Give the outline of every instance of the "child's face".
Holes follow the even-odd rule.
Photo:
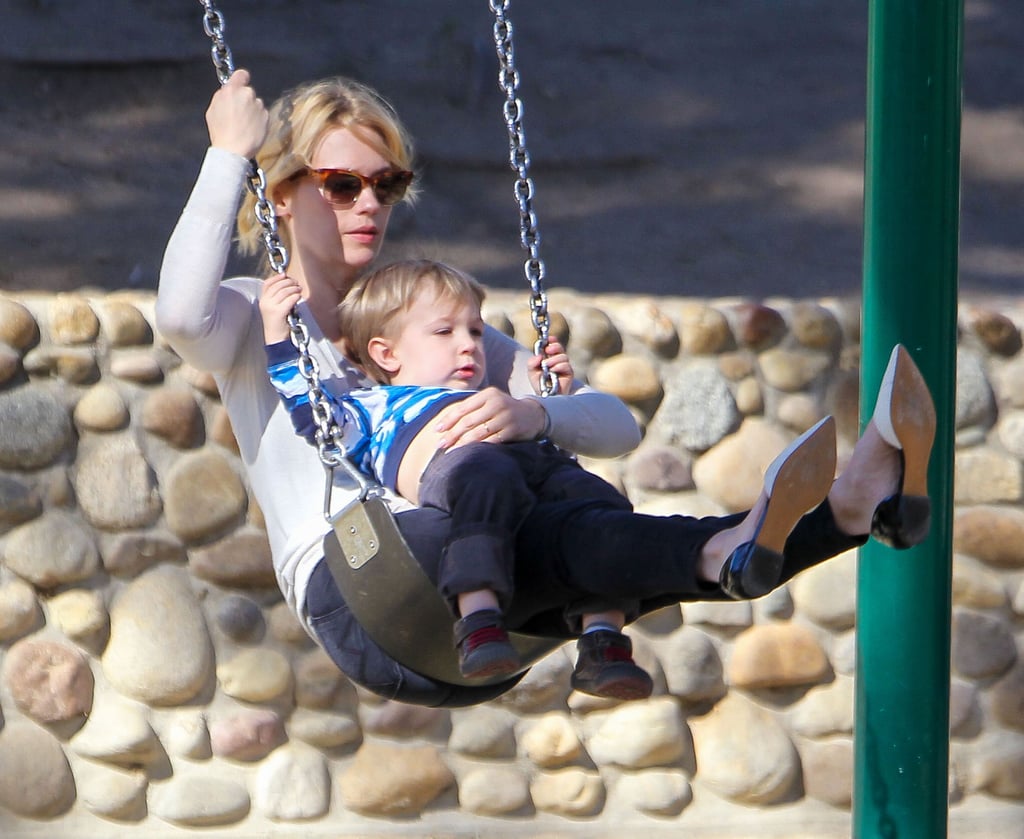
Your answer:
[[[484,323],[478,306],[471,300],[449,297],[439,297],[435,288],[427,287],[416,292],[410,309],[400,316],[398,337],[391,342],[392,353],[400,369],[391,376],[391,383],[471,389],[477,388],[484,378],[485,366],[483,343]]]

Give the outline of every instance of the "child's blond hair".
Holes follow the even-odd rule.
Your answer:
[[[460,300],[480,308],[485,298],[485,288],[473,278],[444,263],[423,259],[394,262],[363,275],[351,288],[339,307],[338,316],[346,356],[365,370],[368,375],[379,383],[389,383],[391,376],[374,362],[367,351],[370,340],[377,337],[393,339],[398,335],[393,323],[397,316],[409,312],[417,292],[431,286],[441,299]]]

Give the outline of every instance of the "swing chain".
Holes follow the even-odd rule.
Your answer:
[[[295,310],[288,314],[290,337],[299,354],[299,371],[307,383],[310,406],[317,429],[316,436],[318,454],[326,469],[332,470],[341,464],[359,482],[364,498],[371,488],[361,473],[348,467],[341,431],[334,419],[330,403],[322,387],[317,360],[310,354],[309,331]],[[287,267],[289,259],[287,250],[280,239],[275,211],[266,194],[267,183],[264,173],[255,160],[250,160],[250,170],[245,184],[256,198],[255,215],[263,231],[262,237],[271,269],[276,273],[283,273]],[[211,53],[220,83],[225,84],[234,71],[231,51],[224,38],[224,17],[211,0],[198,0],[205,10],[203,22],[205,32],[213,42]]]
[[[212,42],[211,55],[219,80],[221,84],[227,82],[234,70],[231,50],[224,39],[224,19],[219,10],[208,0],[199,0],[205,11],[203,23],[205,32]]]
[[[293,311],[289,316],[290,337],[299,354],[298,370],[306,383],[311,412],[316,427],[315,438],[318,455],[326,470],[328,479],[325,493],[324,512],[325,519],[330,517],[330,499],[334,470],[340,465],[354,479],[360,488],[360,499],[381,494],[382,489],[378,483],[372,481],[347,458],[341,430],[334,416],[330,402],[322,386],[319,371],[319,364],[310,352],[310,338],[308,329],[299,316]]]
[[[256,197],[255,215],[263,230],[263,240],[270,266],[275,273],[283,273],[288,263],[288,254],[279,237],[277,222],[273,207],[266,195],[267,182],[264,173],[255,160],[250,160],[250,171],[247,177],[246,184],[249,190]],[[204,10],[203,26],[207,36],[212,40],[211,56],[221,85],[226,83],[234,71],[232,53],[224,38],[225,24],[223,14],[217,9],[212,0],[199,0]]]
[[[517,96],[520,80],[514,59],[512,22],[505,16],[510,4],[509,0],[489,0],[489,5],[495,17],[493,36],[500,66],[498,82],[506,97],[503,110],[509,137],[510,166],[518,174],[513,190],[519,206],[522,247],[528,251],[529,257],[524,264],[524,272],[532,291],[530,299],[531,319],[538,335],[533,352],[541,358],[541,395],[546,396],[558,392],[558,379],[549,369],[545,349],[547,345],[551,323],[548,308],[547,294],[544,288],[545,266],[539,254],[540,236],[537,217],[532,207],[534,184],[529,175],[529,158],[523,125],[523,103]]]

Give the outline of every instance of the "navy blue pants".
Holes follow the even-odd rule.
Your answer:
[[[438,454],[423,472],[419,489],[419,506],[435,508],[449,515],[449,531],[438,570],[437,583],[454,616],[458,617],[457,595],[486,588],[496,593],[502,613],[510,607],[514,592],[515,538],[536,503],[578,500],[601,502],[609,508],[632,512],[632,503],[607,482],[582,468],[575,460],[550,443],[522,442],[498,445],[479,442]],[[638,600],[592,596],[565,605],[569,630],[579,633],[581,614],[618,608],[632,621],[640,614]]]
[[[505,616],[512,629],[557,637],[572,637],[566,622],[566,606],[590,599],[612,601],[637,600],[641,615],[677,602],[727,599],[717,584],[698,579],[696,572],[702,548],[711,535],[738,524],[744,513],[720,517],[652,516],[635,513],[604,500],[567,499],[533,504],[516,534],[512,594]],[[496,685],[473,687],[451,685],[422,676],[384,653],[355,620],[341,596],[325,562],[320,561],[311,578],[305,599],[311,622],[325,650],[348,677],[381,696],[415,704],[453,707],[475,704],[496,697],[513,686],[519,677]],[[850,536],[838,530],[827,501],[801,519],[787,541],[781,582],[818,563],[864,543],[867,536]],[[398,527],[430,579],[437,584],[451,532],[451,519],[437,508],[422,507],[397,514]]]

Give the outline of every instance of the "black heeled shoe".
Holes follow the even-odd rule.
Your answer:
[[[721,569],[719,583],[724,592],[734,599],[753,599],[762,596],[777,587],[783,566],[783,549],[790,532],[802,516],[819,505],[826,497],[832,484],[836,467],[836,435],[834,419],[829,415],[798,438],[777,457],[767,469],[764,481],[765,502],[753,538],[734,549]]]
[[[930,393],[922,375],[905,347],[897,344],[893,350],[881,384],[872,420],[882,439],[900,453],[900,472],[896,491],[878,504],[872,516],[871,535],[877,540],[895,549],[906,549],[922,542],[927,536],[930,528],[931,514],[927,483],[928,462],[936,430],[936,413]]]

